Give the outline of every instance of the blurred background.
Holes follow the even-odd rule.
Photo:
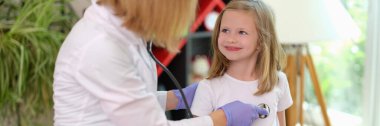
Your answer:
[[[288,55],[288,66],[284,70],[288,77],[294,103],[292,107],[287,110],[287,126],[297,125],[314,126],[380,126],[380,112],[380,86],[376,83],[380,82],[380,52],[380,4],[379,0],[263,0],[271,6],[275,14],[278,37]],[[42,126],[53,125],[53,118],[52,85],[55,59],[58,51],[65,37],[73,25],[82,15],[86,7],[90,6],[90,0],[0,0],[0,126]],[[205,77],[209,68],[211,54],[210,49],[211,33],[217,15],[230,0],[200,0],[196,19],[191,27],[189,35],[180,45],[181,53],[176,55],[170,54],[159,48],[154,49],[156,55],[176,76],[183,86],[196,82]],[[169,90],[174,88],[167,75],[158,68],[159,82],[159,90]],[[176,120],[184,118],[184,111],[177,110],[166,112],[168,119]]]

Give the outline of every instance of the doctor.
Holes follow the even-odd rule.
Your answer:
[[[184,35],[183,31],[189,26],[195,15],[196,5],[196,0],[92,0],[92,4],[86,11],[83,18],[78,21],[63,43],[58,55],[55,68],[53,90],[54,88],[54,126],[61,126],[182,126],[204,126],[221,125],[247,126],[257,119],[259,114],[267,114],[265,110],[237,101],[228,104],[216,110],[208,116],[200,117],[178,121],[167,121],[163,110],[184,109],[183,101],[177,90],[157,92],[157,79],[155,63],[149,56],[146,49],[146,40],[153,40],[155,45],[176,53],[180,38]],[[197,85],[193,85],[184,89],[185,93],[190,105],[194,95]]]

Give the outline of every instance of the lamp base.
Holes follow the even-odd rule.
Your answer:
[[[307,45],[303,44],[298,44],[296,45],[292,45],[284,47],[288,53],[287,54],[287,66],[284,71],[288,77],[289,85],[290,90],[293,101],[294,99],[294,104],[290,108],[286,110],[287,124],[289,126],[295,126],[299,122],[300,125],[303,126],[304,122],[303,115],[303,106],[304,98],[305,68],[307,68],[312,80],[315,94],[321,110],[325,125],[326,126],[331,126],[330,121],[327,112],[327,108],[322,94],[317,75],[313,62],[311,55],[307,49]]]

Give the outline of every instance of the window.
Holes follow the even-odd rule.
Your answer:
[[[364,71],[365,52],[364,52],[366,36],[367,10],[367,1],[359,0],[343,0],[341,1],[357,24],[361,31],[360,39],[353,41],[325,42],[310,43],[310,48],[314,61],[315,66],[318,74],[320,85],[328,107],[328,112],[332,125],[361,125],[362,105],[362,86]],[[313,92],[310,79],[306,79],[305,100],[310,103],[309,108],[318,103]]]

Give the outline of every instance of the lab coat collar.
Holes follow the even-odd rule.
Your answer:
[[[103,6],[96,4],[96,0],[91,0],[92,4],[86,10],[84,17],[88,18],[92,21],[96,22],[103,26],[107,28],[107,31],[118,36],[119,37],[123,38],[123,40],[128,40],[129,43],[133,44],[137,44],[139,45],[147,43],[143,41],[141,37],[126,28],[127,27],[122,26],[123,23],[121,18],[118,17],[113,14],[113,10],[105,6]]]

